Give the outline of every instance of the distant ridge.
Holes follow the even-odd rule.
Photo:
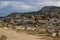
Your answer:
[[[6,17],[10,16],[11,17],[15,17],[16,15],[16,14],[28,16],[31,15],[49,15],[47,14],[52,15],[54,15],[59,14],[60,16],[60,7],[54,6],[46,6],[42,8],[40,9],[42,10],[31,12],[24,12],[22,13],[14,12],[7,16]]]
[[[53,15],[57,14],[60,14],[60,7],[54,6],[47,6],[43,7],[41,10],[40,9],[38,13],[45,14],[52,14],[50,15],[55,14]]]

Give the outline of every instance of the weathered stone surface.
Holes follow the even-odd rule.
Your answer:
[[[60,7],[52,6],[45,6],[47,7],[43,7],[39,12],[42,14],[49,14],[53,15],[56,14],[60,14]]]

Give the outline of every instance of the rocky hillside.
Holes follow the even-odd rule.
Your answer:
[[[40,11],[39,9],[38,13],[43,14],[52,14],[50,15],[60,14],[60,7],[52,6],[45,6],[47,7],[43,7]]]
[[[53,15],[60,15],[60,7],[52,6],[46,6],[44,7],[38,11],[32,12],[18,13],[16,12],[12,13],[9,15],[7,16],[14,16],[14,18],[16,14],[27,16],[34,15],[48,15],[46,14]]]

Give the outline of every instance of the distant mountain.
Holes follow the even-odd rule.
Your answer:
[[[21,16],[27,16],[36,15],[38,13],[36,12],[24,12],[20,13],[18,12],[14,12],[5,17],[15,17],[17,14]]]
[[[6,18],[4,17],[0,17],[0,20]]]
[[[60,14],[60,7],[52,6],[47,6],[43,7],[40,11],[39,9],[38,13],[43,14],[50,14],[51,15]]]
[[[8,17],[15,17],[16,15],[17,14],[26,16],[35,15],[54,15],[59,14],[60,16],[60,7],[52,6],[46,6],[41,9],[41,10],[33,12],[29,12],[19,13],[15,12],[10,14],[11,15],[6,16],[6,17],[10,16]]]

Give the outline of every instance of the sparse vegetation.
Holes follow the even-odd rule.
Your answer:
[[[33,35],[44,34],[48,34],[48,32],[47,31],[43,31],[42,29],[42,31],[34,30],[28,30],[16,29],[16,32],[21,33],[19,32],[24,32],[28,34]]]
[[[6,40],[8,38],[4,35],[3,34],[0,38],[0,40]]]
[[[41,9],[41,12],[39,11],[38,12],[27,12],[27,13],[21,13],[20,15],[19,13],[14,13],[7,16],[6,17],[5,19],[1,20],[1,22],[0,22],[2,26],[1,26],[3,28],[4,27],[10,28],[16,30],[16,32],[26,32],[27,34],[33,34],[33,35],[36,35],[36,34],[48,34],[48,32],[47,31],[45,31],[46,28],[47,28],[46,25],[45,25],[47,22],[48,26],[50,26],[50,24],[52,24],[53,25],[54,24],[54,26],[52,27],[51,28],[55,27],[54,28],[57,27],[57,25],[59,25],[58,28],[60,28],[60,23],[59,23],[60,21],[59,20],[60,20],[60,16],[59,15],[56,15],[56,14],[59,14],[59,12],[60,10],[57,10],[58,12],[55,13],[56,8],[58,9],[57,7],[52,7],[50,8],[50,7],[45,7]],[[22,25],[22,27],[24,26],[24,30],[21,30],[21,29],[15,29],[15,26],[18,26],[18,25],[20,26],[20,25]],[[27,30],[28,29],[28,27],[31,27],[31,29],[34,27],[36,28],[35,30]],[[4,35],[0,38],[2,40],[6,39],[6,37]],[[47,11],[45,8],[50,9],[50,10]],[[53,14],[55,13],[55,15],[50,14],[53,11]],[[44,29],[44,30],[40,30],[40,29]],[[40,14],[43,14],[43,15],[40,15]],[[48,22],[51,22],[51,23],[48,23]],[[52,10],[53,8],[54,10]],[[56,23],[55,25],[54,23]],[[45,10],[43,11],[43,10]],[[47,13],[49,13],[47,14]],[[55,20],[55,19],[57,19]],[[54,20],[52,21],[52,20]],[[38,25],[36,26],[36,25]],[[52,11],[51,11],[52,10]],[[38,15],[39,14],[39,15]],[[59,22],[58,22],[59,21]],[[17,27],[18,28],[18,27]],[[48,30],[49,31],[49,30]],[[51,31],[51,30],[50,30]]]

